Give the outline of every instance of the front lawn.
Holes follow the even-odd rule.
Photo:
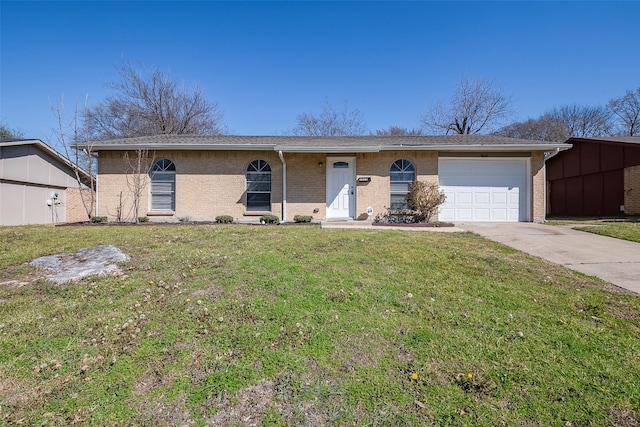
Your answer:
[[[640,242],[640,222],[604,222],[597,225],[593,225],[580,227],[576,227],[577,230],[584,231],[615,238],[627,240],[635,242]]]
[[[148,226],[28,227],[0,228],[0,321],[0,425],[70,425],[432,425],[638,425],[640,417],[640,297],[468,233],[438,233],[379,230],[322,230],[315,226],[155,225]],[[100,244],[113,244],[132,257],[122,276],[87,279],[74,284],[51,285],[26,263],[36,257]]]

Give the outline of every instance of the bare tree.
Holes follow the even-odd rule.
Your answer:
[[[21,131],[16,129],[10,128],[10,127],[3,124],[0,124],[0,139],[4,139],[15,140],[24,138],[24,132]]]
[[[631,136],[640,135],[640,87],[635,90],[636,91],[627,90],[623,96],[610,100],[608,104],[609,109],[613,115],[617,116],[619,122],[621,122],[619,131],[622,135]]]
[[[569,136],[568,131],[561,121],[549,115],[543,115],[536,119],[529,119],[525,121],[515,122],[504,127],[497,131],[496,134],[507,137],[532,140],[562,142],[566,140]]]
[[[126,169],[126,178],[127,186],[132,196],[133,223],[139,222],[140,214],[140,204],[142,196],[150,181],[150,172],[155,160],[155,152],[150,152],[146,149],[138,149],[134,151],[135,155],[131,156],[128,152],[124,152],[123,157],[125,161]],[[120,210],[122,210],[122,200],[120,203]]]
[[[61,94],[54,105],[50,103],[50,109],[57,122],[57,128],[53,129],[53,138],[56,144],[49,144],[58,148],[71,163],[77,183],[79,195],[88,220],[93,216],[96,200],[95,182],[94,177],[96,171],[93,144],[89,137],[88,131],[82,124],[80,118],[82,114],[78,109],[77,103],[73,113],[70,117],[65,113],[64,98]],[[86,111],[88,99],[87,95],[84,104],[84,110]],[[89,177],[82,173],[81,168],[88,173]]]
[[[363,135],[367,133],[363,115],[358,109],[350,110],[346,102],[341,110],[336,110],[329,101],[325,101],[323,110],[318,117],[309,112],[298,115],[296,119],[297,125],[292,132],[294,135],[315,136],[352,136]]]
[[[436,133],[472,134],[483,133],[489,133],[502,123],[511,113],[511,100],[493,81],[482,78],[469,78],[465,77],[458,82],[455,88],[454,94],[446,105],[441,102],[431,107],[421,119],[423,126],[431,132]]]
[[[408,129],[403,127],[397,126],[389,126],[389,128],[385,129],[376,130],[376,135],[381,136],[417,136],[426,135],[422,129]]]
[[[575,104],[570,104],[557,108],[553,109],[545,114],[562,124],[569,136],[582,137],[604,136],[611,135],[613,131],[613,125],[610,114],[607,109],[601,106],[586,106]]]
[[[128,64],[118,68],[122,81],[108,85],[116,92],[88,110],[85,119],[93,139],[107,139],[164,134],[214,135],[224,133],[222,114],[217,105],[206,100],[202,91],[198,86],[191,88],[184,87],[167,75],[163,74],[155,67],[148,75]]]

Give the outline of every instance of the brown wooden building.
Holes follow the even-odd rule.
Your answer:
[[[572,148],[558,153],[546,161],[548,199],[547,212],[552,215],[596,216],[603,215],[640,214],[640,137],[614,137],[580,138],[572,137],[567,140],[566,144],[572,144]]]

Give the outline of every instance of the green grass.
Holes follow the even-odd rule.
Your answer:
[[[618,223],[600,223],[599,225],[593,226],[575,227],[579,230],[601,235],[636,242],[640,242],[640,222],[620,222]]]
[[[640,297],[468,233],[419,233],[385,230],[322,230],[318,227],[222,225],[149,226],[31,227],[0,228],[0,282],[0,309],[0,423],[7,425],[183,425],[413,425],[636,425],[640,420]],[[100,244],[114,244],[132,257],[121,277],[88,278],[75,284],[51,285],[26,263],[36,257]]]
[[[553,219],[549,221],[549,225],[573,225],[576,230],[588,232],[605,236],[636,242],[640,242],[640,222],[638,218],[631,217],[628,221],[591,218],[573,219]]]

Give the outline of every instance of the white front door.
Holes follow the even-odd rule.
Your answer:
[[[355,158],[351,157],[331,157],[327,159],[327,198],[326,202],[327,208],[327,218],[336,219],[346,219],[354,217],[355,205]]]

